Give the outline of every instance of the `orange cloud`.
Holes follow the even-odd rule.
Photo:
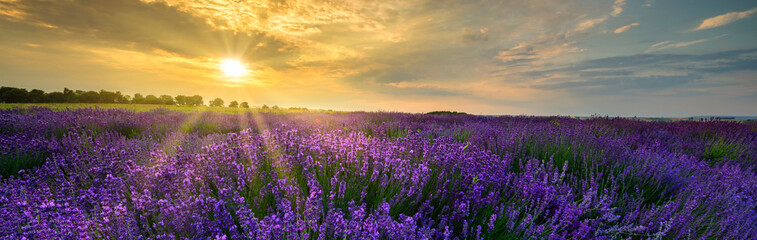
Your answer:
[[[638,23],[633,23],[619,28],[614,31],[615,34],[617,34],[625,32],[629,30],[633,27],[636,26],[641,25]]]
[[[616,0],[614,3],[613,7],[613,11],[609,15],[616,16],[623,12],[623,7],[625,4],[625,0]]]
[[[713,28],[722,26],[733,22],[742,19],[746,18],[757,12],[757,7],[749,10],[740,12],[731,12],[714,17],[709,18],[704,20],[698,27],[691,31],[696,31]]]

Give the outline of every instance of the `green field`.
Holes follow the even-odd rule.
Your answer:
[[[125,109],[137,112],[145,112],[160,108],[166,109],[171,111],[175,111],[188,113],[193,112],[203,112],[207,111],[232,114],[235,114],[247,112],[262,112],[281,113],[304,112],[339,112],[332,110],[322,110],[318,109],[312,110],[302,109],[280,108],[278,109],[246,108],[216,107],[202,106],[187,106],[169,105],[147,104],[119,104],[89,103],[0,103],[0,109],[23,108],[27,108],[31,106],[46,107],[55,111],[59,111],[86,108],[111,109]]]

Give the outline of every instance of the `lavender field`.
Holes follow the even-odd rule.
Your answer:
[[[579,120],[562,117],[511,117],[447,116],[391,113],[262,113],[226,114],[209,112],[183,113],[160,109],[140,113],[116,109],[82,109],[62,111],[31,107],[0,110],[0,238],[5,239],[757,239],[757,125],[717,121],[664,123],[602,118]]]

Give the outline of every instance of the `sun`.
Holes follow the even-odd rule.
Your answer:
[[[229,59],[225,59],[221,61],[220,65],[220,69],[226,77],[240,77],[246,75],[248,71],[245,66],[244,64],[237,60]]]

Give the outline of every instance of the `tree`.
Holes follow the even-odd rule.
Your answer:
[[[278,110],[279,108],[279,106],[275,105],[274,104],[271,108],[274,110]]]
[[[193,95],[193,96],[187,98],[187,105],[194,106],[199,106],[204,105],[204,102],[201,96],[197,95]]]
[[[265,110],[269,109],[269,107],[267,105],[263,104],[261,108]]]
[[[26,89],[22,89],[10,87],[1,87],[0,90],[0,102],[13,103],[24,103],[29,101],[29,94]]]
[[[182,95],[178,95],[174,98],[176,103],[176,104],[181,105],[187,105],[187,96]]]
[[[231,101],[228,107],[237,108],[239,105],[237,101]]]
[[[99,97],[99,102],[104,103],[115,103],[119,102],[120,98],[122,97],[120,92],[116,93],[117,92],[112,92],[104,90],[100,90]]]
[[[118,91],[114,92],[105,90],[95,91],[73,90],[66,88],[61,92],[55,92],[45,93],[43,90],[35,89],[28,91],[26,89],[0,86],[0,103],[98,103],[123,103],[146,104],[182,105],[187,106],[200,106],[204,104],[202,96],[198,95],[188,96],[178,94],[175,98],[168,95],[160,95],[160,98],[153,95],[144,96],[139,93],[134,94],[133,98]],[[223,107],[224,101],[218,98],[213,101],[214,106],[218,106]],[[238,101],[233,101],[230,105],[232,107],[239,107]]]
[[[162,101],[159,99],[154,95],[147,95],[145,98],[144,103],[149,104],[162,104]]]
[[[135,93],[133,99],[132,98],[132,103],[139,104],[143,104],[145,100],[144,96],[139,93]]]
[[[88,92],[81,93],[79,96],[79,102],[86,103],[98,103],[100,100],[100,96],[98,92],[92,91],[86,91]]]
[[[168,105],[176,105],[176,103],[172,97],[168,95],[161,95],[159,99],[160,99],[161,103],[161,104]]]
[[[242,102],[240,105],[241,108],[249,108],[249,106],[247,102]]]
[[[130,103],[130,96],[126,95],[124,95],[119,91],[116,92],[116,93],[118,97],[117,102],[120,103]]]
[[[75,102],[75,95],[74,91],[71,90],[67,88],[64,88],[64,91],[63,91],[65,102],[72,103],[70,102]]]
[[[64,93],[60,92],[51,92],[45,94],[44,102],[53,103],[62,103],[66,102],[66,97]]]
[[[222,107],[224,106],[224,102],[221,98],[217,98],[213,100],[209,103],[209,106],[214,107]]]
[[[31,102],[35,103],[39,103],[44,102],[45,98],[45,92],[41,90],[37,89],[34,89],[29,92],[29,96],[28,100]]]
[[[82,96],[83,95],[87,92],[86,91],[80,90],[75,90],[74,93],[73,98],[73,102],[80,103],[84,102],[83,101]]]

